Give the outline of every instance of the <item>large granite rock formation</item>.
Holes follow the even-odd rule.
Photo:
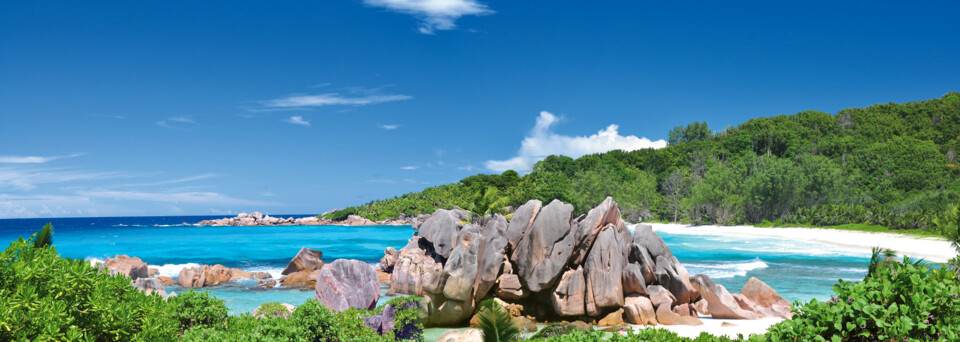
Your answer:
[[[241,213],[234,217],[199,221],[196,225],[227,226],[277,226],[300,225],[312,226],[313,225],[340,225],[353,226],[376,225],[399,225],[410,224],[412,220],[406,219],[390,219],[379,221],[372,221],[357,215],[350,215],[344,220],[336,221],[312,216],[297,218],[289,217],[285,218],[273,217],[257,212],[251,214]]]
[[[219,285],[223,283],[236,281],[242,279],[264,279],[271,278],[270,274],[266,272],[249,272],[234,268],[229,268],[218,264],[213,266],[207,265],[203,265],[198,268],[192,268],[184,267],[180,272],[177,282],[181,287],[196,288],[201,288],[207,286]]]
[[[129,277],[133,280],[140,278],[147,278],[149,270],[147,264],[137,257],[130,257],[126,255],[115,255],[115,258],[107,258],[103,266],[110,270],[110,274],[123,274]]]
[[[325,265],[321,260],[322,256],[321,251],[303,247],[297,254],[288,264],[281,274],[285,276],[280,282],[284,286],[306,287],[310,288],[315,286],[317,278],[319,274],[319,269]]]
[[[362,309],[374,309],[380,294],[379,282],[374,267],[364,262],[357,260],[338,259],[322,268],[319,273],[315,290],[315,298],[328,308],[342,312],[351,307]]]
[[[534,199],[517,208],[509,222],[498,214],[470,222],[470,216],[462,210],[438,210],[434,214],[421,216],[413,220],[413,227],[419,230],[400,251],[388,249],[381,260],[382,271],[391,272],[389,294],[417,295],[424,299],[418,304],[427,326],[461,325],[472,316],[479,302],[492,297],[524,305],[526,314],[548,319],[597,320],[612,324],[622,319],[633,324],[701,324],[698,315],[708,312],[727,318],[781,317],[789,313],[789,304],[762,282],[752,280],[741,294],[733,295],[702,274],[693,278],[649,225],[638,225],[632,234],[623,220],[616,202],[609,198],[581,217],[573,217],[574,207],[555,200],[547,205]]]

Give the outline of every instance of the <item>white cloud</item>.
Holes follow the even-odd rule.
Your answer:
[[[107,179],[112,178],[123,177],[123,175],[113,172],[87,172],[63,169],[49,169],[33,167],[4,167],[0,169],[0,191],[29,191],[35,189],[38,185],[47,184]]]
[[[15,164],[34,164],[45,163],[56,160],[60,159],[71,158],[77,157],[83,155],[83,153],[76,153],[74,154],[59,156],[0,156],[0,163]]]
[[[390,184],[395,184],[396,182],[395,180],[389,179],[368,179],[367,182],[368,183]]]
[[[163,120],[158,121],[155,125],[166,128],[179,129],[185,129],[189,126],[195,123],[192,119],[185,117],[180,116],[176,117],[170,117]]]
[[[397,124],[379,124],[381,125],[377,125],[382,129],[387,130],[394,130],[399,128],[401,126]]]
[[[405,170],[415,170],[419,167],[415,166],[402,166],[404,167],[400,167],[400,169]]]
[[[496,13],[486,5],[475,0],[364,0],[365,4],[369,6],[380,7],[410,15],[420,20],[419,32],[426,34],[432,34],[437,30],[449,30],[456,27],[455,21],[465,15],[484,15]]]
[[[141,201],[183,204],[205,204],[228,205],[244,205],[248,206],[267,205],[271,205],[275,203],[260,202],[236,198],[231,197],[223,194],[212,192],[149,192],[130,190],[85,190],[76,192],[78,195],[90,198],[98,198],[128,201]]]
[[[404,95],[366,95],[354,96],[342,95],[338,93],[325,93],[327,94],[309,95],[298,95],[275,99],[263,102],[264,107],[271,109],[288,109],[342,105],[350,105],[359,106],[387,102],[399,101],[412,99],[412,96]]]
[[[612,124],[590,136],[565,136],[554,133],[551,129],[559,120],[556,116],[543,110],[536,119],[536,123],[530,134],[524,138],[517,156],[506,160],[491,160],[486,162],[486,168],[496,172],[502,172],[510,169],[522,172],[531,170],[535,162],[541,160],[550,155],[563,155],[575,158],[588,154],[604,152],[617,149],[626,151],[630,151],[647,148],[661,148],[666,146],[668,142],[661,140],[652,141],[648,139],[634,136],[623,136],[619,134],[617,125]]]
[[[302,116],[291,116],[291,117],[283,121],[293,124],[305,126],[309,127],[310,125],[309,121],[304,120]]]

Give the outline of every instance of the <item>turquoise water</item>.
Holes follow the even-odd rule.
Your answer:
[[[322,250],[325,263],[340,258],[358,259],[374,264],[381,258],[386,247],[402,248],[414,232],[409,226],[381,226],[359,227],[325,226],[239,227],[205,227],[183,226],[181,222],[196,222],[210,217],[134,217],[130,218],[95,218],[0,220],[0,242],[31,234],[48,221],[52,221],[55,228],[54,243],[60,254],[66,257],[100,261],[118,254],[136,255],[166,276],[176,277],[183,267],[217,263],[250,271],[265,271],[277,276],[302,246]],[[866,272],[867,255],[845,252],[829,246],[773,239],[686,235],[659,233],[692,274],[705,273],[736,293],[752,275],[762,279],[790,301],[807,301],[812,298],[829,298],[836,279],[860,280]],[[228,285],[201,289],[222,298],[233,314],[249,312],[264,302],[282,302],[298,305],[313,297],[313,292],[282,288],[256,289],[253,280]],[[182,292],[182,288],[172,286],[167,291]]]

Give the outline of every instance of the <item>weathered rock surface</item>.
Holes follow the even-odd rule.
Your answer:
[[[781,297],[778,293],[766,284],[755,277],[751,277],[742,289],[739,295],[752,303],[753,311],[757,313],[760,318],[779,318],[788,319],[792,317],[791,306],[790,302]],[[735,296],[739,303],[741,300]],[[741,307],[745,306],[741,304]]]
[[[422,296],[419,308],[427,326],[459,325],[469,321],[480,301],[492,296],[529,305],[526,314],[550,320],[561,318],[599,320],[609,324],[618,324],[611,314],[619,312],[627,322],[640,324],[700,324],[698,313],[719,312],[720,317],[747,317],[754,312],[773,317],[789,310],[762,281],[753,282],[743,294],[733,295],[704,283],[705,294],[701,300],[700,286],[692,282],[688,272],[650,226],[638,225],[633,235],[622,219],[617,203],[609,198],[586,214],[574,218],[572,205],[556,201],[546,204],[533,200],[517,208],[509,222],[499,215],[472,218],[461,210],[440,210],[430,215],[422,215],[412,220],[413,227],[419,230],[400,251],[388,249],[381,260],[381,270],[391,273],[388,294],[404,294]]]
[[[314,297],[328,308],[342,312],[351,307],[362,309],[374,309],[379,298],[379,284],[374,267],[361,261],[339,259],[320,269]]]
[[[129,277],[133,280],[140,278],[145,278],[149,277],[148,265],[139,258],[137,257],[130,257],[126,255],[117,255],[113,258],[107,258],[103,266],[110,270],[110,274],[123,274]]]
[[[469,216],[465,211],[459,210],[451,210],[439,209],[429,218],[420,225],[418,234],[432,244],[433,251],[444,258],[449,258],[451,253],[459,240],[460,231],[463,227],[465,222],[469,220]]]
[[[698,290],[703,299],[707,301],[709,311],[712,317],[726,319],[757,319],[757,313],[742,309],[734,297],[721,285],[717,284],[711,279],[705,275],[700,274],[693,277],[691,279]]]
[[[628,323],[642,325],[657,325],[658,323],[653,304],[649,298],[641,295],[629,295],[625,300],[624,313],[625,318]]]
[[[623,318],[624,309],[621,308],[616,311],[612,312],[608,314],[598,321],[597,326],[615,326],[620,325],[624,323]]]
[[[316,270],[312,271],[304,271],[294,272],[281,279],[280,284],[286,287],[298,287],[311,288],[316,286],[316,282],[318,278],[320,270]]]
[[[498,288],[496,293],[497,297],[509,300],[518,300],[526,297],[528,293],[523,291],[518,277],[514,274],[502,274],[498,279]]]
[[[397,341],[414,339],[419,332],[417,327],[411,323],[394,331],[395,325],[394,320],[397,311],[416,307],[418,303],[412,302],[406,302],[400,307],[395,307],[389,304],[384,306],[381,314],[364,317],[364,326],[368,327],[381,335],[393,335]]]
[[[610,224],[597,235],[593,247],[584,260],[584,273],[586,284],[586,292],[585,297],[586,313],[590,316],[597,316],[611,308],[619,308],[623,306],[622,268],[626,262],[621,249],[624,244],[616,226]]]
[[[521,206],[515,211],[504,235],[508,241],[508,245],[511,250],[516,250],[517,246],[521,239],[532,226],[534,220],[543,206],[541,201],[537,200],[532,200]]]
[[[283,275],[287,275],[291,273],[306,271],[311,272],[319,269],[325,264],[321,261],[322,255],[322,251],[311,249],[304,247],[298,251],[296,256],[292,259],[281,273]]]
[[[586,286],[582,266],[574,270],[569,270],[564,273],[561,279],[549,298],[550,303],[555,313],[562,316],[577,316],[586,314],[585,305]]]
[[[555,200],[541,209],[525,237],[521,239],[512,259],[516,261],[519,276],[524,286],[531,291],[538,292],[553,286],[559,278],[573,251],[575,237],[572,233],[572,216],[574,206]]]
[[[169,286],[177,284],[177,282],[171,278],[170,277],[162,276],[158,276],[157,278],[161,283],[161,284],[165,286]]]
[[[177,281],[180,286],[194,288],[201,288],[207,286],[212,286],[243,279],[266,279],[271,277],[270,273],[262,272],[247,272],[239,269],[229,268],[218,264],[213,266],[207,265],[203,265],[198,268],[183,268],[180,273]]]
[[[390,219],[379,221],[372,221],[356,215],[350,215],[345,219],[341,221],[336,221],[312,216],[297,218],[290,217],[286,218],[271,217],[258,212],[251,213],[253,214],[241,213],[234,217],[200,221],[194,225],[227,226],[271,226],[304,225],[308,226],[315,225],[343,225],[352,226],[375,225],[403,225],[412,223],[410,219]]]
[[[158,279],[154,278],[139,278],[132,281],[134,287],[139,289],[145,293],[149,295],[153,293],[158,293],[163,297],[167,297],[166,290],[165,292],[164,286]]]

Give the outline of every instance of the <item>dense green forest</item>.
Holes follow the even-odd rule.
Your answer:
[[[454,183],[346,209],[326,216],[331,219],[356,214],[375,220],[429,213],[438,208],[466,207],[481,192],[492,187],[513,207],[535,198],[546,202],[555,199],[574,204],[580,214],[612,195],[628,220],[653,220],[724,224],[765,223],[827,226],[847,224],[872,224],[897,229],[918,229],[936,231],[950,208],[960,202],[960,170],[957,166],[960,149],[960,93],[951,92],[938,99],[898,104],[890,103],[843,110],[834,115],[816,111],[752,119],[737,126],[714,132],[702,121],[674,128],[669,134],[669,145],[661,149],[646,149],[627,152],[618,150],[572,158],[561,156],[551,156],[537,163],[531,173],[522,176],[511,170],[499,175],[475,175]]]

